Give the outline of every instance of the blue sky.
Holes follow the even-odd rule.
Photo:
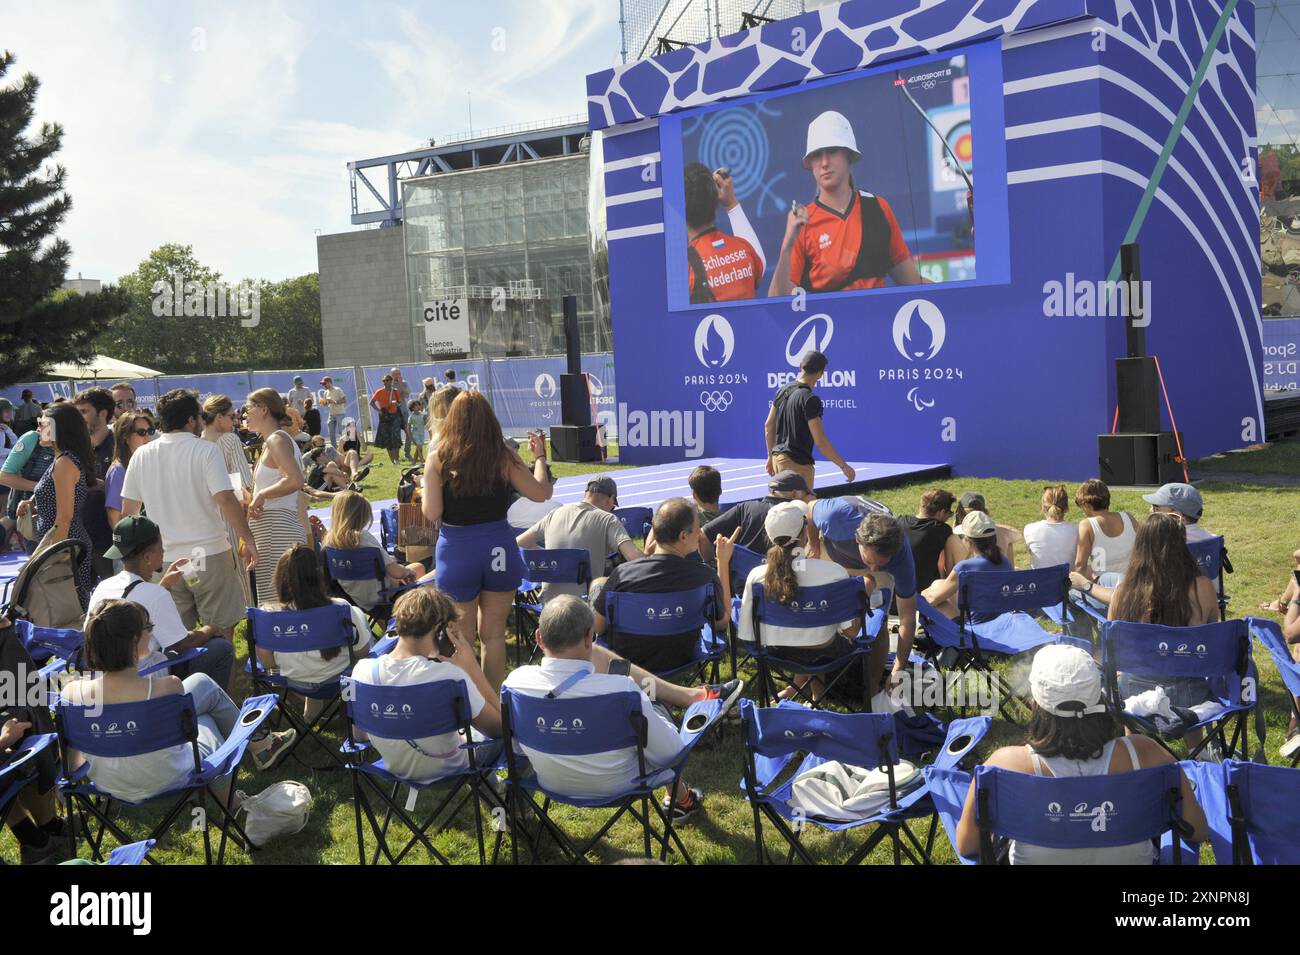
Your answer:
[[[617,0],[483,0],[479,2],[222,2],[5,0],[0,13],[0,45],[17,55],[16,72],[33,71],[42,81],[37,120],[58,121],[66,128],[62,154],[74,207],[60,234],[72,244],[71,274],[110,281],[134,269],[153,247],[169,241],[192,244],[199,259],[229,278],[258,277],[274,280],[316,270],[315,234],[350,230],[346,162],[412,148],[468,129],[466,91],[471,91],[475,129],[585,112],[585,75],[616,62],[619,45]]]

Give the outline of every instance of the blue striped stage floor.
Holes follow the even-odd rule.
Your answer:
[[[691,497],[687,479],[693,468],[702,465],[711,465],[721,471],[724,505],[764,496],[768,481],[764,459],[702,458],[686,462],[637,467],[611,468],[608,473],[619,485],[619,506],[654,506],[674,496]],[[849,462],[857,472],[853,484],[847,483],[839,469],[828,462],[818,460],[815,471],[816,491],[821,496],[868,492],[872,489],[947,476],[950,467],[942,464],[911,464],[868,462]],[[600,472],[559,478],[552,499],[561,503],[573,503],[582,499],[587,483]],[[379,520],[378,512],[396,502],[394,498],[373,502],[376,526]],[[328,507],[312,510],[328,525]]]

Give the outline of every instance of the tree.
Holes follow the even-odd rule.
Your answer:
[[[262,284],[259,323],[249,337],[254,350],[249,355],[247,367],[268,369],[320,367],[323,363],[319,277],[315,272],[277,282]]]
[[[243,328],[228,295],[220,302],[213,298],[210,309],[206,292],[221,285],[221,273],[198,262],[190,245],[169,242],[151,251],[133,272],[119,279],[123,292],[130,298],[127,310],[99,339],[102,352],[166,372],[213,371],[247,368],[239,341]]]
[[[54,235],[71,208],[71,199],[64,190],[65,168],[50,162],[60,148],[63,130],[57,123],[44,123],[34,136],[27,133],[34,115],[39,80],[27,73],[15,85],[4,82],[15,57],[8,51],[0,53],[0,385],[35,379],[51,363],[89,359],[95,352],[94,343],[99,332],[126,304],[119,291],[111,286],[94,295],[59,294],[71,252],[70,244]]]

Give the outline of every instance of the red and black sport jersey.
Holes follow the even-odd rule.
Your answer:
[[[796,239],[792,250],[789,280],[807,291],[836,291],[884,287],[887,274],[892,268],[910,257],[910,252],[889,204],[882,198],[863,192],[855,192],[847,212],[842,215],[817,201],[808,207],[809,217]]]
[[[691,303],[751,299],[755,297],[761,276],[760,258],[749,241],[711,228],[688,243],[688,277]]]

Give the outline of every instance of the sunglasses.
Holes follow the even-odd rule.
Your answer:
[[[156,428],[152,427],[146,428],[148,429],[136,428],[132,430],[133,435],[144,437],[153,437],[156,433]]]

